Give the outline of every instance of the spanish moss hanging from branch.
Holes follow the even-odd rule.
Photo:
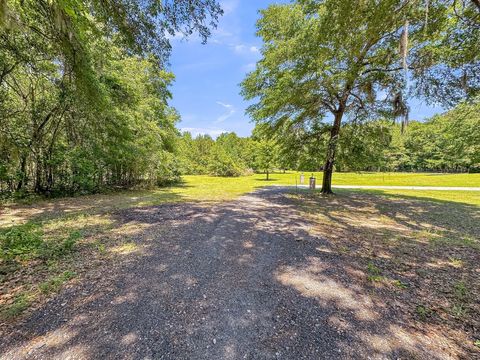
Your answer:
[[[400,45],[400,55],[402,59],[402,66],[405,71],[409,70],[408,69],[407,61],[408,53],[408,32],[409,22],[410,21],[406,20],[401,34]]]
[[[403,91],[398,91],[394,96],[392,102],[393,114],[395,119],[401,119],[401,122],[402,134],[405,129],[405,128],[408,124],[409,120],[409,112],[410,110],[406,101],[403,94]]]

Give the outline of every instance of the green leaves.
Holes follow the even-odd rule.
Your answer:
[[[165,184],[178,178],[178,163],[173,155],[177,133],[175,126],[179,115],[167,104],[171,96],[168,88],[173,80],[174,76],[163,68],[170,49],[168,34],[179,32],[189,35],[196,32],[206,41],[222,12],[216,0],[202,0],[193,2],[146,0],[114,0],[110,2],[95,0],[0,0],[0,149],[1,189],[11,192],[33,191],[50,195],[58,194],[95,192],[107,187]]]
[[[17,257],[28,256],[36,253],[43,243],[41,230],[39,226],[32,224],[28,224],[20,226],[15,226],[1,233],[0,234],[1,258],[4,259],[13,259]]]

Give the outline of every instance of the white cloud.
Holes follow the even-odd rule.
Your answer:
[[[213,43],[219,45],[221,45],[230,42],[235,36],[232,32],[228,31],[227,31],[224,27],[220,26],[218,27],[212,31],[212,36],[208,40],[209,43]]]
[[[188,127],[179,129],[183,132],[187,132],[191,133],[193,137],[195,137],[199,135],[209,135],[214,138],[215,138],[224,133],[229,132],[227,131],[222,129],[202,128],[195,128]]]
[[[228,110],[227,112],[218,117],[215,123],[219,123],[223,122],[235,114],[236,111],[233,105],[229,104],[219,101],[216,102],[216,103],[221,106]]]
[[[240,45],[234,45],[233,47],[235,52],[239,54],[241,54],[245,52],[246,48],[246,46],[242,44],[238,44]]]
[[[219,101],[215,102],[219,105],[220,105],[228,109],[232,109],[233,107],[233,105],[224,103],[224,102]]]
[[[247,54],[251,53],[255,54],[259,54],[260,52],[259,48],[256,46],[250,46],[243,44],[231,44],[230,46],[232,47],[235,53],[240,54]]]

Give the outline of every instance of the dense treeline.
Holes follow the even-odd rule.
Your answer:
[[[444,114],[435,116],[424,122],[412,121],[402,132],[402,126],[387,120],[371,121],[362,123],[346,122],[342,127],[342,135],[339,140],[338,156],[336,166],[336,171],[387,171],[476,172],[480,171],[480,103],[463,104]],[[253,171],[262,172],[290,169],[304,171],[318,171],[322,169],[329,138],[329,124],[318,122],[309,131],[303,127],[287,126],[280,133],[278,129],[274,131],[264,126],[257,126],[252,137],[241,138],[233,133],[223,134],[215,140],[206,134],[193,139],[188,132],[180,138],[179,155],[180,172],[187,174],[205,174],[221,176],[239,176]]]
[[[194,138],[187,132],[182,135],[179,141],[179,165],[180,171],[184,174],[189,174],[223,176],[228,176],[233,177],[250,174],[254,171],[268,173],[276,167],[277,156],[277,147],[273,142],[262,139],[257,136],[243,138],[238,136],[234,133],[225,133],[221,135],[215,140],[208,135],[200,135]]]
[[[164,66],[170,50],[168,36],[179,32],[187,35],[197,32],[205,41],[222,11],[215,0],[201,0],[189,5],[182,1],[159,2],[155,0],[116,0],[114,6],[109,2],[89,0],[24,0],[0,0],[0,192],[72,193],[97,191],[107,187],[162,184],[178,179],[178,174],[174,152],[178,114],[167,104],[170,97],[168,88],[174,77]]]
[[[155,67],[148,61],[135,56],[128,56],[118,48],[110,47],[109,52],[96,67],[103,74],[98,81],[104,96],[101,103],[93,107],[91,102],[80,96],[72,81],[70,72],[52,59],[36,58],[16,66],[3,80],[1,138],[0,179],[4,190],[17,191],[33,189],[37,192],[62,192],[93,191],[108,186],[131,186],[142,182],[154,183],[172,180],[176,175],[172,165],[176,115],[175,111],[166,104],[169,94],[167,88],[173,78],[171,74]]]
[[[423,123],[413,122],[407,127],[405,134],[401,134],[398,128],[393,132],[394,136],[385,158],[386,168],[397,171],[429,171],[452,172],[480,172],[480,102],[471,104],[462,104],[450,111],[442,115],[438,115]]]

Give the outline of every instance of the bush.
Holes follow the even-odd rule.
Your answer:
[[[24,258],[28,258],[32,256],[32,254],[36,254],[43,243],[41,229],[36,224],[24,224],[26,225],[15,226],[0,234],[0,240],[1,258],[8,260],[11,260],[17,257]]]
[[[216,176],[231,177],[238,177],[242,175],[245,171],[244,167],[236,163],[230,156],[220,149],[220,150],[215,152],[208,166],[208,170],[210,175]]]
[[[165,186],[177,183],[181,180],[180,166],[174,155],[170,153],[165,152],[162,157],[157,169],[156,176],[156,186]]]

